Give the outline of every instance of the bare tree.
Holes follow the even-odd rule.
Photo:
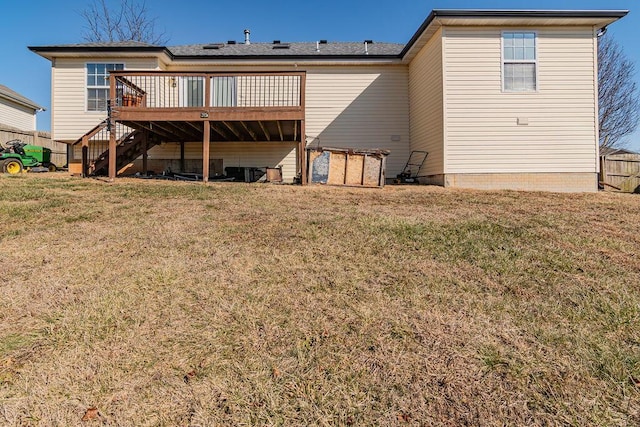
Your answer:
[[[618,43],[609,36],[604,36],[599,39],[598,54],[599,113],[600,147],[623,147],[627,142],[624,137],[636,131],[640,118],[640,94],[634,80],[635,66],[633,62],[629,60]]]
[[[93,42],[137,41],[158,45],[166,44],[167,40],[165,33],[156,31],[156,18],[150,16],[145,1],[139,2],[135,0],[119,0],[119,7],[112,7],[107,0],[93,0],[81,14],[85,21],[85,32],[83,36],[86,41]]]

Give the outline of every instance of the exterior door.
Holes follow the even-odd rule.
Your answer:
[[[218,77],[212,77],[212,99],[211,105],[214,107],[237,107],[237,78],[234,76],[220,76]]]
[[[204,77],[198,76],[180,76],[180,97],[179,101],[180,107],[204,107]]]

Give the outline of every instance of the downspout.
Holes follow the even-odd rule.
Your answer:
[[[595,145],[595,165],[597,180],[605,177],[601,175],[605,172],[601,169],[602,163],[600,162],[599,139],[600,135],[599,122],[599,86],[598,71],[599,67],[598,62],[598,48],[599,38],[603,36],[607,31],[607,27],[599,28],[594,26],[593,31],[593,40],[594,69],[593,73],[594,87],[594,123]],[[599,183],[596,183],[596,191],[599,187]]]

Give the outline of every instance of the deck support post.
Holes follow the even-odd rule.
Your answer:
[[[108,154],[109,160],[109,165],[108,170],[109,180],[113,181],[115,179],[117,171],[116,170],[116,152],[117,148],[116,143],[116,136],[115,127],[112,122],[110,126],[109,139],[109,150]]]
[[[305,122],[306,114],[306,72],[300,76],[300,106],[303,113],[303,117],[300,122],[300,143],[299,147],[300,155],[301,184],[306,185],[308,184],[307,169],[306,140],[306,126]]]
[[[185,172],[185,144],[184,142],[180,142],[180,172],[183,173]]]
[[[109,165],[108,170],[109,180],[113,181],[115,179],[117,171],[116,164],[116,149],[117,151],[116,142],[116,127],[110,111],[108,117],[109,123],[108,127],[109,131],[109,150],[108,154],[109,160]],[[114,75],[112,73],[109,77],[110,84],[109,103],[109,111],[112,105],[110,104],[115,102],[116,94],[115,79]]]
[[[204,121],[203,138],[203,181],[204,183],[208,182],[209,175],[210,153],[210,132],[211,130],[210,121],[206,120],[208,121]]]
[[[148,170],[148,143],[149,133],[146,129],[143,131],[142,142],[142,171],[144,176],[147,176]]]
[[[82,163],[81,176],[85,179],[88,175],[88,147],[89,143],[88,138],[86,135],[82,137]]]
[[[300,139],[298,147],[301,176],[301,185],[308,185],[307,168],[306,143],[305,124],[305,120],[301,120],[300,130],[301,132]]]
[[[210,165],[210,144],[211,124],[210,120],[205,120],[203,123],[203,183],[208,182]],[[205,97],[204,102],[205,109],[209,108],[211,104],[211,84],[212,80],[210,76],[204,74],[203,78],[205,83],[204,92]],[[203,112],[200,117],[209,117],[209,113]]]

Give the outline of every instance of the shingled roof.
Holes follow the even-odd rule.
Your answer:
[[[225,43],[198,44],[168,47],[169,51],[176,57],[252,57],[287,56],[302,57],[343,56],[351,57],[370,56],[389,56],[396,57],[403,50],[404,44],[368,42],[365,50],[365,42],[294,42],[290,43],[277,41],[270,43],[233,44]]]
[[[45,108],[39,105],[27,98],[14,91],[6,86],[0,84],[0,97],[7,99],[19,104],[35,110],[45,110]]]
[[[164,53],[175,59],[201,59],[221,57],[229,59],[234,58],[364,58],[397,58],[405,45],[393,43],[379,43],[368,40],[365,47],[365,42],[328,42],[323,40],[318,42],[285,42],[275,41],[271,43],[255,43],[247,44],[233,42],[181,45],[167,47],[135,42],[117,42],[87,43],[28,47],[37,53],[60,52],[151,52]]]

